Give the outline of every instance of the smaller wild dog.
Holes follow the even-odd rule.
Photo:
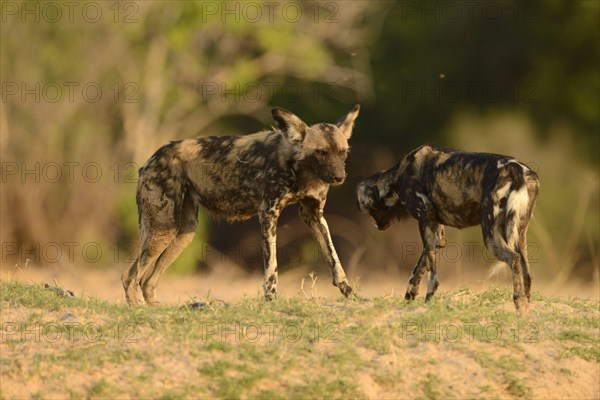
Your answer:
[[[359,209],[371,216],[380,230],[386,230],[394,220],[411,216],[417,220],[423,245],[423,251],[410,277],[405,298],[411,300],[417,296],[423,272],[428,271],[426,302],[433,296],[439,285],[435,261],[436,250],[446,245],[444,230],[445,225],[460,229],[481,224],[485,243],[498,259],[508,264],[513,273],[514,301],[517,310],[525,310],[530,299],[531,275],[527,257],[526,232],[534,209],[539,187],[538,175],[524,164],[508,156],[494,154],[463,152],[424,145],[407,154],[396,166],[372,176],[358,185],[357,192]]]
[[[300,202],[300,217],[308,226],[324,255],[333,275],[333,283],[346,297],[353,293],[335,250],[323,212],[329,188],[343,183],[346,177],[345,164],[349,149],[348,143],[359,108],[358,104],[335,124],[321,123],[309,126],[294,114],[278,107],[272,110],[276,128],[245,136],[220,136],[202,137],[171,142],[158,149],[139,171],[137,198],[140,232],[140,254],[131,267],[121,275],[127,301],[131,304],[138,304],[137,288],[141,286],[143,297],[148,305],[156,304],[155,291],[160,276],[192,241],[198,222],[198,207],[203,207],[216,216],[231,221],[245,220],[257,214],[261,225],[264,266],[264,291],[266,299],[272,299],[277,293],[276,224],[283,207]]]

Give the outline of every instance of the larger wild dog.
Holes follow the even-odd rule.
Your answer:
[[[514,301],[517,310],[525,309],[530,299],[531,275],[527,257],[526,232],[534,209],[539,187],[538,175],[524,164],[508,156],[485,153],[470,153],[424,145],[410,152],[395,166],[385,171],[377,173],[359,184],[357,191],[359,208],[371,216],[380,230],[386,230],[394,220],[411,216],[417,220],[423,244],[423,251],[411,275],[405,298],[411,300],[417,296],[423,272],[428,271],[428,280],[426,302],[433,296],[439,285],[435,260],[437,249],[445,246],[444,225],[459,228],[481,225],[485,243],[498,259],[508,264],[513,273]]]
[[[294,114],[276,107],[271,111],[277,127],[247,136],[202,137],[171,142],[162,147],[140,168],[137,195],[137,201],[141,236],[139,256],[121,278],[129,304],[138,304],[137,287],[140,286],[146,303],[150,305],[156,304],[155,289],[162,274],[192,241],[198,222],[198,210],[201,205],[217,217],[232,221],[245,220],[257,214],[261,225],[264,268],[264,292],[267,299],[272,299],[277,293],[276,227],[278,218],[283,208],[296,202],[300,202],[300,217],[308,226],[321,249],[333,275],[333,283],[346,297],[353,293],[335,250],[323,212],[329,187],[342,184],[346,178],[345,163],[349,148],[348,144],[359,109],[358,105],[335,124],[321,123],[309,126]]]

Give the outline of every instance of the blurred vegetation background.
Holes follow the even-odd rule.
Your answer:
[[[597,283],[599,263],[600,3],[596,1],[492,1],[488,2],[402,1],[306,1],[294,2],[153,1],[149,2],[2,2],[0,47],[2,92],[0,120],[2,173],[1,204],[2,264],[26,263],[87,268],[112,265],[122,268],[133,258],[138,238],[135,192],[138,167],[165,141],[204,135],[245,134],[271,126],[270,109],[273,105],[290,109],[309,123],[334,122],[357,102],[363,106],[355,130],[347,170],[350,179],[340,188],[332,190],[326,211],[344,266],[353,276],[366,276],[369,271],[409,273],[421,247],[413,220],[380,234],[356,209],[354,190],[359,180],[394,163],[406,152],[423,142],[469,150],[510,154],[531,165],[541,176],[541,193],[529,236],[534,274],[558,286],[570,279]],[[200,212],[201,227],[194,242],[172,269],[177,272],[215,270],[222,264],[237,265],[240,271],[262,271],[257,220],[232,225],[216,221]],[[291,208],[281,217],[279,235],[281,272],[298,268],[328,273],[309,234]],[[460,231],[447,229],[451,246],[441,257],[441,273],[464,279],[463,267],[485,272],[493,261],[484,250],[479,227]]]

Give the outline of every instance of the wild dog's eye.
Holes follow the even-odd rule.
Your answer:
[[[328,155],[327,151],[319,149],[319,150],[316,151],[316,153],[318,156],[325,157]]]

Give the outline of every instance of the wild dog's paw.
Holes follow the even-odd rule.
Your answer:
[[[265,293],[265,300],[270,301],[274,300],[277,296],[277,293],[275,292],[268,292],[270,293]]]
[[[134,287],[128,287],[125,292],[126,303],[132,306],[141,304],[141,303],[138,298],[136,288]]]
[[[529,303],[526,298],[527,297],[514,296],[513,298],[515,306],[517,313],[517,315],[522,316],[527,314],[529,310]]]
[[[405,300],[411,301],[415,299],[416,295],[417,294],[413,292],[409,290],[409,291],[406,292],[405,296]]]
[[[349,285],[347,281],[343,281],[338,284],[337,285],[340,291],[345,297],[349,297],[353,292],[353,290],[351,286]]]
[[[265,287],[265,299],[268,301],[270,301],[276,298],[278,294],[277,291],[276,286],[268,286],[270,287]]]

